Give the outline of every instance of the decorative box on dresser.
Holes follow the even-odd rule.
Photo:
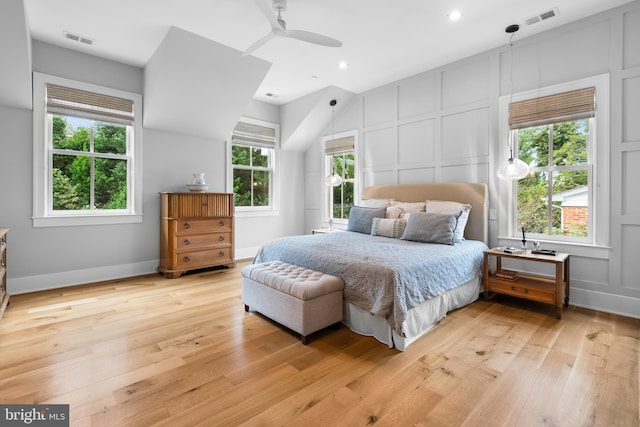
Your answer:
[[[9,302],[9,294],[7,293],[6,282],[6,258],[7,238],[7,234],[10,229],[4,228],[0,228],[0,318],[2,317],[7,306]]]
[[[176,278],[190,270],[219,266],[235,267],[234,256],[234,197],[233,193],[181,192],[162,192],[160,196],[160,263],[158,271],[168,278]]]

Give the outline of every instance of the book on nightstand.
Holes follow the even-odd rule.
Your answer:
[[[505,270],[501,269],[503,270],[498,270],[495,272],[495,276],[502,279],[514,281],[518,279],[518,272],[509,270]]]

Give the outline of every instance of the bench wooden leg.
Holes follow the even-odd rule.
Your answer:
[[[307,336],[303,335],[301,335],[301,341],[303,345],[307,345],[308,341],[308,340]]]
[[[249,306],[245,304],[244,307],[245,307],[245,311],[248,312],[249,312],[250,308]]]

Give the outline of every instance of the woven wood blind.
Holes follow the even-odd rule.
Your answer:
[[[47,112],[61,114],[70,114],[93,119],[112,121],[120,123],[133,124],[133,110],[134,104],[132,100],[112,96],[93,92],[51,84],[47,84]]]
[[[236,144],[262,147],[267,148],[274,148],[276,144],[276,131],[274,128],[263,126],[242,122],[238,122],[233,130],[232,143]]]
[[[355,139],[352,135],[347,137],[339,138],[326,141],[325,146],[325,151],[326,155],[330,155],[337,154],[354,151],[355,143],[354,144]]]
[[[509,125],[511,129],[516,129],[543,125],[557,122],[574,120],[595,117],[595,87],[586,88],[542,97],[511,103],[509,107]]]

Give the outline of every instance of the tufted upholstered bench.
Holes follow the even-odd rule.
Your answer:
[[[278,261],[252,264],[242,268],[242,298],[246,312],[251,308],[279,323],[300,334],[302,343],[307,345],[307,336],[312,333],[331,325],[339,327],[343,317],[343,294],[344,282],[338,277]]]

